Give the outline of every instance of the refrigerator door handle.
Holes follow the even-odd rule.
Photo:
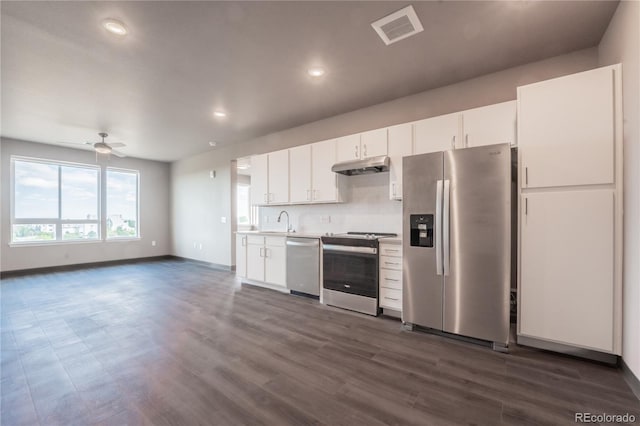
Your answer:
[[[436,185],[436,198],[435,221],[435,239],[436,261],[436,272],[438,276],[443,274],[442,244],[442,206],[443,184],[443,180],[437,180]]]
[[[443,259],[443,274],[448,277],[450,270],[450,180],[444,180],[442,211],[442,219]]]

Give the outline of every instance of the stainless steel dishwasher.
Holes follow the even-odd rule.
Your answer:
[[[319,239],[313,238],[291,237],[287,237],[286,248],[287,280],[287,288],[294,293],[300,293],[315,296],[319,296],[320,288],[320,252]]]

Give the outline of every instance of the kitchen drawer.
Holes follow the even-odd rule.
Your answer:
[[[391,257],[383,255],[379,257],[380,264],[380,268],[395,270],[400,271],[402,270],[402,259],[397,257]]]
[[[380,244],[379,249],[380,247],[380,255],[383,256],[398,257],[402,257],[402,246],[400,245],[384,244]]]
[[[261,236],[253,235],[247,235],[247,244],[252,245],[264,245],[265,237]]]
[[[397,310],[402,310],[402,291],[394,289],[380,288],[380,294],[379,305],[384,308],[389,308]]]
[[[398,290],[402,290],[402,271],[395,270],[381,269],[380,272],[379,284],[381,288],[386,287],[392,288]]]
[[[265,237],[265,242],[266,246],[275,247],[284,247],[286,244],[286,238],[284,237]]]

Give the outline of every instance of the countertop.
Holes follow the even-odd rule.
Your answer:
[[[259,231],[254,230],[250,231],[236,231],[236,234],[259,235],[265,236],[286,237],[309,238],[318,239],[325,234],[317,233],[293,232],[288,232],[290,233],[285,232],[273,231]]]

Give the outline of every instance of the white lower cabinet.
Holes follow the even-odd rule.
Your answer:
[[[247,276],[247,235],[241,234],[236,234],[236,275],[243,278]]]
[[[263,282],[272,286],[286,288],[286,239],[283,237],[266,237],[258,235],[247,235],[247,278],[254,281]]]
[[[265,237],[264,266],[265,282],[275,285],[286,287],[286,242],[285,238],[279,237]]]
[[[520,335],[607,352],[614,351],[614,190],[603,189],[599,190],[586,190],[531,193],[522,195],[520,311]]]
[[[402,244],[381,243],[379,247],[379,307],[385,309],[390,309],[397,312],[402,312]]]

